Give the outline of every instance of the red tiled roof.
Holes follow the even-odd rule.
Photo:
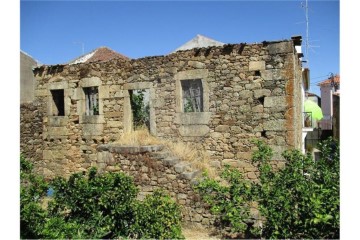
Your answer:
[[[331,84],[331,81],[333,81],[329,78],[325,80],[319,83],[318,82],[318,86],[323,86]],[[339,75],[335,75],[334,78],[334,82],[340,84],[340,77]]]
[[[126,60],[129,60],[129,58],[117,52],[106,47],[100,47],[96,49],[69,62],[69,64],[84,63],[88,63],[101,61],[108,61],[112,59],[118,58]]]

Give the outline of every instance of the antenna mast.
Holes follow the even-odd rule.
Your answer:
[[[308,68],[309,66],[309,58],[308,60],[309,52],[309,24],[308,7],[308,0],[306,0],[305,3],[305,8],[306,24],[306,37],[305,42],[306,64]]]

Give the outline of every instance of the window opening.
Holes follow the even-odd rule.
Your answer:
[[[182,80],[181,83],[183,99],[183,111],[186,112],[203,112],[203,91],[201,79],[196,79],[194,80]]]
[[[99,115],[99,100],[98,87],[86,87],[88,88],[83,88],[85,95],[85,102],[86,106],[85,111],[85,115]]]
[[[141,89],[137,90],[129,90],[130,100],[131,105],[132,115],[134,130],[144,127],[146,127],[150,132],[150,115],[149,94],[149,89]]]
[[[58,90],[51,90],[51,93],[53,101],[52,115],[55,116],[63,116],[65,115],[64,106],[64,90],[62,89]]]

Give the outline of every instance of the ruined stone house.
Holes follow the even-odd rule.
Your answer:
[[[179,168],[170,168],[171,163],[161,165],[154,156],[154,151],[158,148],[121,148],[111,147],[111,143],[117,140],[123,133],[131,131],[133,127],[130,97],[133,91],[144,89],[149,93],[150,132],[159,138],[198,143],[211,155],[211,165],[220,168],[227,163],[242,170],[247,178],[256,180],[258,172],[250,160],[254,147],[251,139],[262,139],[272,147],[275,153],[273,158],[275,166],[283,164],[282,151],[289,148],[302,149],[302,77],[301,54],[295,48],[301,44],[301,38],[295,37],[289,40],[254,43],[229,44],[174,52],[165,56],[155,56],[136,59],[117,58],[110,61],[46,66],[37,67],[33,72],[36,79],[35,101],[21,105],[21,151],[34,162],[36,171],[50,178],[57,175],[68,176],[72,173],[87,170],[93,165],[104,171],[123,171],[131,173],[142,187],[143,191],[151,192],[156,186],[166,187],[179,202],[189,207],[186,220],[209,224],[208,216],[198,204],[189,186],[192,177],[181,177]]]

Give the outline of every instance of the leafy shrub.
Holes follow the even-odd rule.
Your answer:
[[[43,178],[32,173],[33,166],[30,162],[25,159],[23,155],[20,155],[20,184],[21,182],[20,191],[20,219],[21,237],[32,238],[39,238],[39,235],[37,233],[41,228],[45,221],[46,212],[41,206],[41,198],[45,196],[48,186]]]
[[[286,161],[286,165],[283,169],[277,170],[272,169],[270,162],[272,151],[263,141],[256,141],[257,149],[253,155],[253,161],[258,164],[260,174],[258,183],[245,181],[237,170],[226,167],[222,177],[227,180],[227,185],[223,185],[219,182],[206,177],[196,188],[210,205],[213,212],[219,214],[223,227],[229,227],[234,232],[244,232],[246,225],[246,220],[249,216],[249,208],[251,201],[258,201],[260,214],[265,218],[262,229],[251,228],[250,233],[261,232],[261,237],[270,238],[339,238],[340,209],[339,182],[339,148],[337,143],[330,139],[320,143],[321,159],[315,162],[309,155],[304,155],[296,150],[287,150],[282,154]]]
[[[73,238],[82,239],[117,238],[133,236],[157,238],[181,238],[180,218],[181,219],[179,207],[164,193],[156,193],[152,196],[148,196],[144,202],[136,201],[138,190],[134,184],[132,178],[122,173],[113,173],[97,174],[95,167],[90,169],[88,174],[78,173],[71,175],[68,180],[58,177],[47,184],[41,177],[31,173],[32,165],[24,159],[21,159],[22,170],[21,175],[21,238],[37,238],[56,239]],[[46,208],[42,202],[50,186],[55,191]]]
[[[155,191],[152,195],[148,195],[143,202],[137,202],[134,206],[135,213],[134,216],[134,223],[131,227],[131,236],[137,239],[141,238],[150,239],[156,238],[161,239],[182,239],[183,237],[181,233],[181,225],[180,221],[181,217],[181,212],[179,206],[167,195],[161,191]]]
[[[240,172],[236,169],[226,166],[224,171],[222,172],[221,177],[229,183],[225,185],[219,181],[209,178],[207,174],[204,175],[204,180],[194,187],[203,197],[204,201],[210,205],[211,207],[210,211],[215,215],[219,215],[221,228],[230,228],[230,233],[241,233],[246,231],[248,227],[246,222],[248,221],[250,216],[249,214],[250,204],[252,199],[251,188],[251,183],[244,180]]]

